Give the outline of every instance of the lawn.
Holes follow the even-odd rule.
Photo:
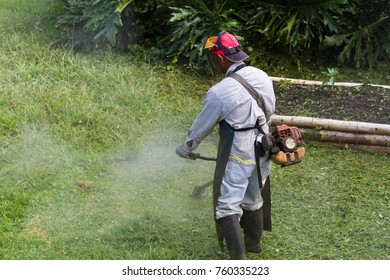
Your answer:
[[[187,260],[214,259],[228,259],[227,252],[220,251],[216,237],[213,219],[211,189],[199,200],[189,196],[193,188],[210,180],[213,176],[214,162],[190,161],[177,157],[174,151],[184,140],[191,122],[200,110],[205,91],[217,80],[199,76],[194,73],[151,63],[142,58],[142,54],[118,54],[113,52],[77,53],[63,50],[55,44],[55,34],[51,28],[62,1],[22,1],[0,0],[0,259],[145,259],[154,260],[177,259]],[[263,244],[264,250],[260,255],[249,254],[249,259],[295,260],[320,259],[390,259],[390,211],[389,207],[390,163],[388,155],[366,151],[339,150],[307,143],[306,148],[307,154],[302,163],[288,168],[273,167],[272,177],[273,219],[273,232],[264,234]],[[217,133],[213,132],[198,149],[205,156],[216,156]]]

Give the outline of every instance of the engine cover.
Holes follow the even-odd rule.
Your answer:
[[[303,139],[299,128],[293,126],[283,125],[285,124],[276,126],[276,127],[272,134],[272,140],[273,144],[272,153],[273,154],[272,158],[274,162],[282,166],[282,167],[295,164],[300,162],[303,157],[305,153],[305,149],[306,148],[302,147],[303,143]]]

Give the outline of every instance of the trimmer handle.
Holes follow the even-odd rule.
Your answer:
[[[189,157],[194,160],[197,159],[199,159],[209,161],[215,161],[218,159],[209,157],[202,156],[198,153],[189,153]]]

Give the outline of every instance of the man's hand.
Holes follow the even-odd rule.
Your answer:
[[[191,149],[186,144],[182,144],[177,147],[175,151],[178,156],[182,157],[182,158],[195,160],[196,158],[192,152],[191,154]]]

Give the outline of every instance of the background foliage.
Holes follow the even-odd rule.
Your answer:
[[[322,54],[336,56],[340,64],[353,63],[356,67],[367,66],[373,67],[377,61],[390,59],[390,34],[389,25],[390,3],[386,0],[365,1],[361,0],[324,0],[320,1],[306,0],[283,1],[281,0],[255,1],[188,0],[182,1],[172,0],[168,1],[150,0],[142,1],[134,0],[114,0],[110,1],[98,0],[63,0],[66,7],[58,22],[63,29],[63,39],[66,45],[75,49],[90,49],[110,46],[121,50],[137,50],[139,46],[146,47],[150,53],[161,59],[169,59],[174,62],[180,59],[185,63],[202,63],[201,58],[203,44],[207,37],[217,34],[219,30],[229,29],[235,32],[245,43],[247,50],[251,52],[267,45],[298,57],[303,53],[310,53],[316,57]]]

